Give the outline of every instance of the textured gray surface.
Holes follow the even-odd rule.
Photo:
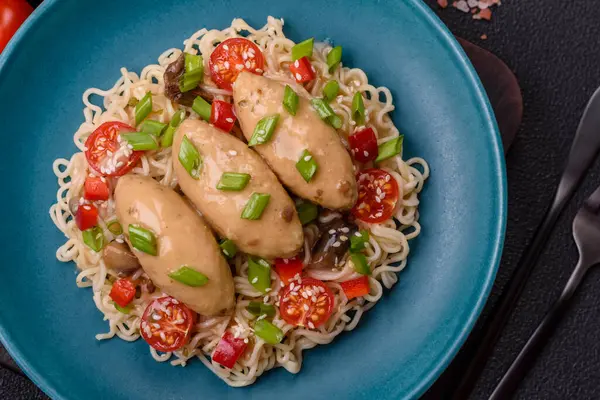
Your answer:
[[[438,13],[453,32],[490,50],[506,62],[516,74],[522,88],[524,99],[523,123],[507,159],[509,187],[509,209],[506,245],[496,285],[489,302],[494,302],[528,241],[548,204],[565,159],[581,113],[589,97],[600,83],[600,52],[597,46],[600,30],[600,9],[594,0],[561,0],[527,1],[505,0],[503,5],[497,10],[491,23],[471,21],[469,16],[451,9]],[[589,274],[568,316],[559,328],[535,366],[525,379],[517,395],[517,399],[596,399],[600,397],[600,343],[597,333],[600,329],[600,268]],[[577,254],[570,235],[570,224],[578,206],[600,182],[600,164],[597,163],[559,222],[543,256],[530,281],[516,311],[474,393],[473,399],[485,399],[551,303],[558,295],[575,263]],[[45,398],[34,385],[19,374],[0,368],[0,399],[40,399]],[[469,353],[463,351],[426,397],[433,399],[444,398],[444,384],[454,379],[455,368]],[[484,42],[478,39],[485,32],[490,38]],[[435,0],[426,0],[436,11]],[[5,358],[0,350],[0,360]]]

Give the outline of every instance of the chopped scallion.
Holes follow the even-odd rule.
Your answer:
[[[300,221],[302,225],[306,225],[316,219],[318,215],[318,208],[315,204],[308,202],[302,202],[296,206],[297,213]]]
[[[128,304],[127,306],[123,307],[119,306],[117,303],[113,302],[113,304],[116,310],[124,314],[129,314],[131,311],[133,307],[133,304]]]
[[[219,245],[224,255],[228,258],[233,258],[237,253],[237,247],[233,241],[229,239],[225,239],[221,241]]]
[[[241,216],[242,219],[253,220],[259,220],[264,210],[267,206],[270,200],[270,194],[257,193],[253,193],[249,200],[246,204]]]
[[[330,117],[328,121],[330,125],[336,129],[340,129],[342,126],[342,120],[336,113],[334,116]]]
[[[184,54],[185,62],[185,73],[181,76],[179,84],[180,90],[183,93],[191,90],[197,87],[203,78],[203,59],[201,55],[194,55],[186,53]]]
[[[370,275],[371,271],[367,260],[365,255],[362,253],[351,253],[350,258],[354,267],[355,270],[359,273],[363,275]]]
[[[135,109],[135,124],[136,126],[140,124],[152,111],[152,96],[151,92],[147,92],[145,96],[136,104]]]
[[[249,257],[248,260],[248,280],[254,288],[262,293],[267,293],[269,288],[271,287],[271,266],[265,259]]]
[[[335,114],[331,107],[325,100],[319,98],[315,98],[311,100],[312,106],[319,115],[319,117],[327,123],[332,126],[336,129],[340,128],[342,124],[341,118]]]
[[[185,117],[185,110],[178,110],[173,116],[168,126],[165,130],[161,140],[161,146],[166,148],[172,146],[174,134],[176,130],[181,123]]]
[[[310,152],[306,148],[301,155],[300,159],[296,162],[296,168],[300,173],[306,182],[310,182],[310,181],[318,170],[318,165],[316,161]]]
[[[245,173],[226,172],[222,174],[222,175],[217,185],[217,190],[228,191],[240,191],[244,189],[247,185],[250,180],[251,176]]]
[[[361,230],[350,237],[350,250],[353,252],[359,252],[365,249],[366,245],[369,241],[369,231],[365,230]]]
[[[189,267],[184,265],[175,271],[168,274],[170,278],[183,284],[187,286],[193,287],[197,287],[205,285],[208,281],[208,277],[205,275]]]
[[[399,136],[385,142],[378,146],[378,156],[375,161],[377,163],[385,160],[401,153],[402,149],[403,141],[403,135]]]
[[[96,252],[100,251],[104,248],[105,240],[104,235],[102,229],[98,226],[93,227],[82,232],[82,237],[85,244],[89,247]]]
[[[178,158],[181,164],[188,173],[193,179],[198,180],[200,176],[200,170],[202,166],[202,159],[199,152],[194,145],[187,136],[183,136],[183,138],[180,147]]]
[[[289,85],[286,85],[284,91],[283,104],[288,113],[295,117],[297,109],[299,97]]]
[[[202,117],[201,118],[207,121],[210,121],[211,113],[211,104],[209,103],[200,96],[197,96],[194,100],[192,107],[192,110]]]
[[[155,256],[157,255],[157,241],[155,236],[153,232],[138,225],[130,224],[128,228],[129,238],[131,244],[133,248],[142,252]]]
[[[283,331],[265,319],[257,320],[254,326],[254,330],[255,334],[266,342],[270,344],[275,345],[281,342],[284,337]]]
[[[123,230],[121,225],[117,220],[113,220],[109,222],[108,221],[107,226],[108,230],[114,235],[117,236],[121,235],[123,232]]]
[[[157,140],[155,136],[151,134],[142,132],[132,132],[130,133],[121,133],[121,137],[128,142],[129,145],[131,145],[133,150],[138,151],[155,150],[159,148]]]
[[[310,38],[293,46],[291,51],[292,55],[292,61],[295,61],[303,57],[311,57],[313,52],[314,38]]]
[[[267,317],[271,317],[275,316],[275,307],[272,305],[262,303],[253,301],[252,300],[246,308],[250,313],[256,316],[266,315]]]
[[[340,46],[336,46],[328,53],[326,58],[330,73],[334,71],[341,61],[342,53],[342,47]]]
[[[156,136],[161,136],[167,126],[167,124],[158,121],[152,120],[145,120],[139,127],[138,131]]]
[[[263,144],[270,140],[274,132],[276,126],[279,119],[279,113],[274,115],[268,116],[261,119],[257,124],[255,128],[252,136],[249,142],[248,141],[248,146],[253,146]]]
[[[359,127],[360,126],[364,125],[365,121],[365,109],[363,100],[361,92],[357,92],[353,97],[351,110],[353,119]]]
[[[323,95],[326,100],[329,101],[333,100],[338,95],[339,91],[339,85],[337,81],[336,80],[332,80],[328,82],[327,83],[323,89]]]

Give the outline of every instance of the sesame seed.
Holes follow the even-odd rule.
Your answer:
[[[312,156],[309,155],[304,157],[304,161],[308,162],[309,161],[312,159]]]
[[[273,289],[270,288],[267,288],[266,287],[265,292],[269,292]]]
[[[116,238],[115,241],[117,241],[119,243],[124,243],[124,240],[120,238]]]
[[[317,302],[317,297],[313,295],[311,298],[311,301],[315,303]]]
[[[265,314],[260,315],[257,319],[257,321],[259,321],[265,318],[266,318],[267,315]]]
[[[298,68],[299,66],[299,62],[297,59],[294,63],[294,67]]]
[[[303,307],[305,311],[309,311],[310,308],[308,308],[310,307],[306,304],[305,303]]]
[[[308,295],[306,292],[302,292],[302,297],[306,299],[308,299],[309,296]]]
[[[248,61],[246,61],[245,64],[246,68],[251,69],[251,67],[252,67],[250,62]]]
[[[263,298],[263,302],[266,303],[269,301],[269,295],[267,295]]]
[[[246,60],[248,58],[248,54],[245,50],[242,54],[243,59]]]
[[[338,241],[335,242],[331,245],[334,247],[338,247],[342,244]]]
[[[251,282],[253,284],[257,283],[258,281],[258,277],[254,277]]]
[[[282,280],[281,282],[280,280],[280,287],[284,287],[285,285]]]
[[[335,234],[336,232],[336,230],[334,229],[330,229],[328,233],[331,234]]]
[[[281,300],[284,302],[288,302],[289,300],[289,298],[287,297],[285,297]]]
[[[172,303],[176,305],[179,304],[179,301],[175,299],[170,300],[172,301]]]
[[[160,336],[161,340],[166,341],[166,334],[165,336],[164,332],[160,332]]]
[[[249,341],[249,339],[248,338],[244,338],[244,343],[246,343],[246,345]]]
[[[230,68],[230,63],[227,61],[225,61],[224,64],[225,68],[228,69]]]
[[[385,182],[389,182],[390,180],[390,175],[386,175],[385,180]]]
[[[230,150],[228,153],[233,156],[237,155],[237,151],[233,150]]]
[[[381,192],[381,188],[378,187],[376,191],[377,194],[380,195],[381,195],[382,191]]]
[[[242,64],[237,64],[235,68],[240,71],[244,69],[244,65]]]
[[[341,237],[340,235],[340,239],[343,243],[343,241],[347,241],[348,239],[348,237],[344,235],[342,235]]]
[[[229,117],[225,119],[227,120],[226,121],[229,123],[233,123],[235,121],[231,118]]]
[[[310,329],[315,329],[315,328],[314,324],[310,321],[309,320],[308,325]]]
[[[306,290],[305,292],[309,297],[313,295],[313,292],[310,290]],[[314,289],[314,286],[313,287]]]
[[[376,195],[375,199],[377,203],[381,203],[381,198],[377,196]]]
[[[298,73],[297,74],[296,72],[295,77],[297,81],[301,81],[302,80],[302,76]]]
[[[157,329],[161,328],[159,327],[161,326],[157,323],[152,323],[152,326]]]
[[[223,45],[223,49],[228,51],[229,49],[228,45],[224,44],[226,45]]]
[[[361,233],[357,231],[357,232],[354,233],[354,235],[358,237],[362,237],[362,234]]]
[[[343,227],[339,230],[344,233],[349,233],[350,229],[347,227]]]
[[[294,283],[292,283],[294,282],[290,283],[289,287],[290,291],[293,291],[294,289]]]
[[[363,151],[364,156],[367,157],[369,156],[369,153],[367,151]]]
[[[314,67],[315,66],[311,66],[311,69],[313,73],[316,73],[316,71]]]
[[[127,147],[128,149],[133,150],[133,146],[130,144],[128,144]]]
[[[263,73],[263,70],[259,68],[258,69],[257,67],[256,72],[261,73]]]

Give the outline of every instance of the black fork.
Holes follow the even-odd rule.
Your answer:
[[[510,398],[551,335],[554,330],[565,314],[574,295],[588,270],[593,266],[600,263],[600,186],[585,202],[576,215],[573,224],[573,236],[579,252],[579,260],[560,296],[538,326],[530,338],[500,382],[490,397],[490,400],[502,400]]]

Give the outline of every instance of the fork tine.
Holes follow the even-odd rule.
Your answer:
[[[597,213],[600,211],[600,186],[585,200],[585,204],[592,212]]]

